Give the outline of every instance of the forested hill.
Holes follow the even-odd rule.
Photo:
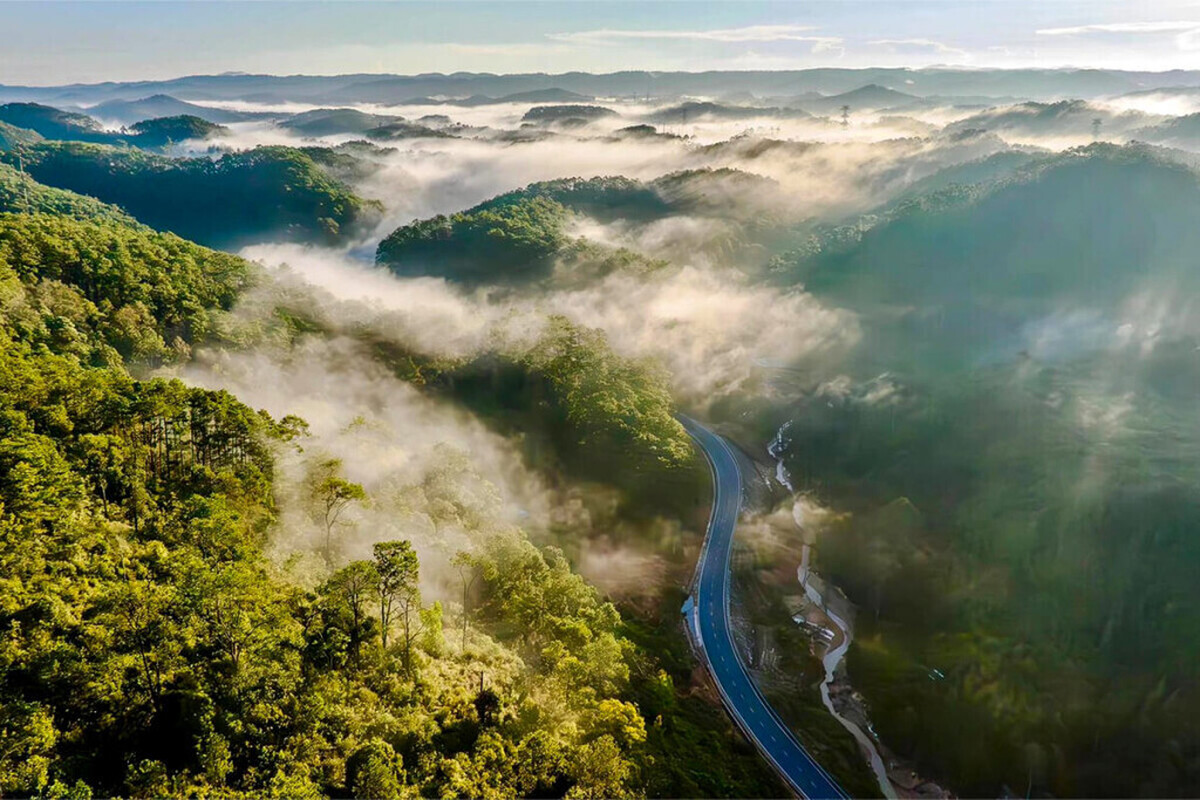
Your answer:
[[[817,238],[803,255],[778,263],[782,275],[859,313],[866,335],[840,380],[812,389],[792,409],[786,465],[794,479],[819,486],[846,517],[823,539],[819,564],[862,607],[849,664],[851,680],[867,699],[878,734],[968,796],[988,796],[1017,785],[1048,796],[1192,796],[1200,784],[1195,666],[1200,658],[1200,608],[1194,600],[1200,542],[1193,534],[1200,504],[1195,407],[1200,374],[1196,255],[1200,246],[1200,178],[1178,153],[1100,144],[1035,159],[997,180],[942,189]]]
[[[0,121],[0,150],[7,150],[19,145],[35,143],[42,140],[42,136],[35,131],[12,125],[6,122]]]
[[[0,212],[44,213],[82,219],[108,219],[125,223],[131,227],[139,224],[120,208],[71,191],[46,186],[35,181],[28,175],[4,163],[0,163]]]
[[[223,126],[192,115],[179,115],[175,116],[146,119],[129,126],[125,135],[130,143],[143,148],[161,148],[173,143],[204,140],[228,134],[229,129]]]
[[[154,229],[169,230],[206,245],[227,248],[265,239],[333,243],[362,231],[379,214],[379,205],[356,196],[346,185],[328,175],[305,153],[294,148],[271,146],[209,158],[174,159],[133,149],[86,143],[47,141],[0,154],[0,159],[12,166],[23,160],[25,170],[38,182],[88,195],[119,206]]]
[[[571,178],[540,182],[493,198],[462,212],[415,221],[392,232],[377,247],[376,261],[399,275],[434,275],[468,283],[521,284],[552,278],[586,279],[619,270],[653,271],[665,265],[624,248],[602,247],[570,232],[571,221],[580,216],[602,223],[621,221],[641,226],[674,214],[719,214],[732,219],[762,211],[776,187],[771,180],[733,169],[701,169],[668,174],[649,183],[622,177]],[[748,199],[757,193],[758,201]]]
[[[106,130],[98,121],[85,114],[63,111],[59,109],[34,103],[9,103],[0,106],[0,121],[15,127],[31,130],[48,139],[52,139],[108,143],[118,143],[122,138],[115,132]]]
[[[362,560],[346,559],[335,543],[312,555],[323,568],[311,585],[301,586],[264,549],[281,531],[284,496],[301,518],[330,527],[330,509],[372,502],[336,461],[309,452],[303,419],[274,420],[225,392],[191,388],[175,380],[133,378],[155,364],[185,362],[199,343],[219,341],[225,313],[252,282],[269,279],[244,261],[132,222],[110,206],[1,172],[0,204],[39,212],[0,214],[0,630],[0,795],[52,797],[128,796],[417,797],[779,795],[781,789],[713,707],[689,691],[691,664],[684,650],[653,653],[635,644],[619,613],[572,570],[560,551],[534,547],[520,529],[491,521],[441,474],[413,490],[436,529],[455,531],[461,546],[452,556],[465,604],[447,610],[419,595],[425,569],[408,539],[381,540]],[[559,402],[568,436],[584,441],[618,435],[642,441],[641,418],[665,427],[668,438],[647,452],[664,467],[691,457],[669,414],[669,398],[654,376],[605,352],[595,333],[558,326],[516,368],[550,382],[537,410]],[[280,459],[300,459],[306,475],[301,499],[280,492]],[[680,641],[670,605],[670,636],[639,629],[638,639]]]
[[[957,184],[903,200],[880,215],[815,236],[807,247],[776,260],[776,273],[834,301],[867,311],[909,308],[911,313],[876,316],[888,324],[878,343],[890,353],[906,347],[896,335],[897,325],[944,355],[979,357],[981,348],[1013,348],[1024,324],[1064,307],[1112,310],[1151,275],[1157,284],[1193,292],[1197,285],[1192,256],[1200,245],[1200,176],[1190,167],[1151,147],[1099,144],[1007,165],[998,177],[975,184]]]

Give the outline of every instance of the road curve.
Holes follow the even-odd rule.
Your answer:
[[[714,476],[714,497],[705,544],[698,564],[693,594],[685,608],[689,631],[705,661],[729,713],[791,788],[801,796],[810,800],[848,797],[833,778],[808,753],[763,697],[742,663],[733,639],[730,617],[730,573],[733,538],[741,507],[742,481],[737,459],[727,442],[695,421],[681,416],[679,420],[707,457]]]

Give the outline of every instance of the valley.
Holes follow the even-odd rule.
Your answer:
[[[0,611],[0,796],[550,797],[1191,796],[1200,787],[1194,526],[1200,506],[1194,462],[1200,335],[1195,298],[1200,142],[1188,137],[1200,75],[1104,70],[821,69],[770,71],[296,76],[226,75],[59,86],[0,86]]]

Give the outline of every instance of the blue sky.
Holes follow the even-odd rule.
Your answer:
[[[817,2],[439,2],[435,3],[253,2],[0,2],[0,84],[32,84],[147,79],[229,71],[320,74],[355,72],[490,72],[747,69],[782,69],[821,66],[1090,66],[1141,69],[1200,69],[1200,2],[1076,2],[1072,0],[998,0],[967,2],[923,0],[848,0]]]

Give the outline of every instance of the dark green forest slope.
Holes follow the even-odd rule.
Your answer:
[[[0,150],[6,150],[19,145],[33,144],[44,139],[41,135],[31,130],[0,121]]]
[[[1153,150],[1097,145],[1037,160],[1001,182],[949,189],[905,203],[863,224],[831,232],[782,267],[818,295],[857,311],[867,333],[843,380],[810,387],[789,414],[787,465],[795,479],[849,515],[821,540],[819,564],[861,607],[857,640],[849,659],[851,677],[870,702],[873,721],[884,741],[967,795],[1049,792],[1057,796],[1193,796],[1200,792],[1200,743],[1193,723],[1200,710],[1195,668],[1200,661],[1200,595],[1195,587],[1200,497],[1195,408],[1200,382],[1200,329],[1192,311],[1200,237],[1200,179],[1192,170]]]
[[[7,103],[0,106],[0,122],[19,128],[31,130],[48,139],[66,140],[105,143],[118,143],[122,138],[114,132],[108,131],[96,120],[86,114],[67,112],[48,106],[32,103]]]
[[[152,118],[135,123],[128,127],[125,132],[128,142],[143,148],[159,148],[170,144],[193,140],[203,140],[228,134],[229,129],[196,116],[188,115]]]
[[[652,271],[665,265],[628,249],[604,247],[570,234],[570,223],[577,214],[605,224],[622,220],[639,226],[677,214],[719,214],[737,219],[758,205],[747,202],[750,196],[769,197],[774,185],[771,180],[730,169],[676,172],[647,183],[623,177],[575,178],[541,182],[495,197],[463,212],[416,221],[394,231],[379,244],[375,260],[400,276],[434,275],[469,284],[525,284],[554,277],[584,280],[620,270]],[[756,224],[770,226],[760,218]]]
[[[26,170],[37,182],[94,197],[121,207],[141,221],[157,229],[170,231],[203,244],[228,248],[263,239],[333,243],[359,232],[377,217],[378,204],[358,198],[345,184],[330,177],[307,154],[292,148],[271,146],[209,158],[174,159],[133,149],[75,142],[45,142],[0,155],[7,164],[16,166],[20,157]]]
[[[27,213],[41,213],[85,220],[107,219],[124,223],[129,227],[135,227],[139,224],[120,208],[74,192],[46,186],[35,181],[29,176],[6,164],[0,162],[0,211]]]

